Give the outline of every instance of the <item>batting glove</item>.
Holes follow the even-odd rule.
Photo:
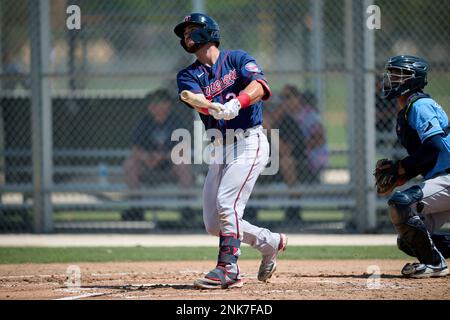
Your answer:
[[[238,99],[233,99],[222,105],[222,104],[218,103],[211,103],[214,105],[220,108],[222,110],[218,112],[211,109],[210,108],[209,112],[216,120],[224,119],[225,120],[230,120],[234,118],[239,114],[239,110],[241,109],[241,105]]]
[[[224,115],[223,113],[224,107],[225,106],[220,103],[217,103],[213,102],[212,104],[220,109],[220,111],[216,111],[213,109],[208,109],[209,114],[211,115],[217,120],[223,119]]]
[[[223,111],[225,120],[229,120],[235,118],[239,113],[240,108],[241,110],[241,104],[238,99],[237,100],[236,98],[229,101],[223,105],[224,109]]]

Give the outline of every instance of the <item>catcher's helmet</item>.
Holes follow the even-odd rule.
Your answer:
[[[207,15],[200,13],[193,13],[183,18],[182,22],[177,25],[174,29],[175,34],[181,39],[180,43],[186,51],[193,53],[204,44],[210,42],[216,42],[218,47],[220,43],[220,38],[219,25],[212,18]],[[190,37],[195,43],[195,48],[192,52],[188,50],[185,43],[184,38],[184,30],[187,25],[197,25],[201,27],[191,32]]]
[[[385,71],[383,79],[383,83],[382,98],[386,99],[390,99],[414,92],[419,91],[425,87],[427,83],[427,74],[429,67],[427,61],[423,58],[405,55],[390,57],[385,66]]]

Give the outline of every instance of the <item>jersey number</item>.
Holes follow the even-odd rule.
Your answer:
[[[228,93],[225,97],[226,101],[229,101],[235,98],[236,98],[236,94],[232,92]]]

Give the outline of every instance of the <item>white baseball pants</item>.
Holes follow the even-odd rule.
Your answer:
[[[244,210],[256,181],[258,177],[265,167],[269,158],[269,144],[267,138],[262,131],[263,127],[259,126],[246,130],[247,138],[242,136],[239,140],[224,145],[220,142],[216,142],[212,148],[213,155],[216,159],[215,163],[210,164],[203,191],[203,218],[207,232],[212,235],[219,236],[220,234],[236,236],[243,242],[259,250],[263,255],[272,253],[278,246],[280,239],[280,235],[269,230],[251,224],[243,219]]]

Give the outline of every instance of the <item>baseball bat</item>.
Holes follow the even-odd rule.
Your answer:
[[[213,104],[202,95],[198,94],[194,94],[193,92],[187,90],[183,90],[180,94],[180,96],[181,100],[189,104],[194,107],[201,108],[205,108],[212,109],[218,112],[222,110],[219,107],[212,105]]]

